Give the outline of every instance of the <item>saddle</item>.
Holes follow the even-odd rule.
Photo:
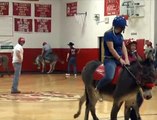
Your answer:
[[[105,68],[104,64],[102,64],[98,66],[93,75],[94,80],[98,81],[102,79],[105,75]],[[111,83],[112,84],[116,84],[120,74],[122,67],[121,66],[117,66],[116,69],[114,77]]]

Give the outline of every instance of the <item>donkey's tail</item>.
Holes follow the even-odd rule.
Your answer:
[[[88,116],[90,109],[89,107],[91,107],[88,105],[94,103],[92,102],[97,103],[95,101],[97,100],[95,99],[94,100],[93,102],[91,99],[91,97],[93,98],[96,98],[92,95],[95,95],[92,93],[94,93],[93,78],[93,74],[96,69],[101,63],[100,61],[93,61],[95,60],[88,62],[85,66],[82,71],[82,79],[85,85],[85,90],[84,95],[80,98],[79,103],[79,108],[77,112],[74,116],[74,118],[80,117],[79,116],[81,112],[82,105],[86,100],[86,106],[85,119],[88,119]],[[89,96],[90,94],[91,96]]]
[[[88,62],[85,66],[82,71],[82,79],[85,85],[85,87],[88,86],[92,86],[93,82],[93,74],[98,66],[102,64],[101,62],[97,60],[93,60],[93,61]]]

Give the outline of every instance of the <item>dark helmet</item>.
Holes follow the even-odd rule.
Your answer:
[[[43,42],[42,46],[43,44],[43,47],[46,43],[47,45],[47,42]]]
[[[19,45],[20,44],[23,43],[24,44],[25,43],[25,39],[22,37],[21,36],[18,40]]]
[[[69,46],[73,46],[75,44],[73,42],[69,42],[68,44]]]
[[[119,27],[125,29],[125,26],[127,26],[127,22],[125,18],[122,16],[116,16],[113,21],[112,25],[115,27]]]

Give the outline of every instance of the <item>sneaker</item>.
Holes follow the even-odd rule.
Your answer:
[[[11,91],[11,94],[20,94],[22,92],[18,90],[19,91]]]
[[[77,74],[74,74],[74,77],[77,78]]]
[[[94,90],[95,90],[95,94],[98,99],[99,102],[103,102],[103,98],[101,94],[100,95],[98,88],[97,90],[97,86]]]
[[[66,78],[70,77],[70,74],[66,73],[65,76]]]

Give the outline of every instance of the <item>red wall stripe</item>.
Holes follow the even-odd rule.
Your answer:
[[[98,60],[99,58],[99,49],[97,48],[91,48],[87,49],[81,49],[78,55],[77,56],[77,66],[78,72],[81,72],[82,69],[88,61],[93,60]],[[22,71],[33,72],[38,71],[36,65],[35,66],[34,61],[37,55],[41,54],[41,49],[35,49],[25,48],[24,51],[24,59],[22,67]],[[68,51],[68,49],[64,48],[66,49],[59,49],[55,48],[54,50],[53,48],[53,52],[57,54],[59,56],[60,60],[64,61],[64,64],[62,64],[59,62],[57,62],[56,66],[56,70],[59,71],[66,71],[67,69],[67,62],[64,60],[66,60],[66,56]],[[9,53],[2,53],[8,56],[9,58],[9,65],[10,71],[13,71],[12,60],[11,54]],[[0,66],[0,70],[1,72],[5,70],[2,69],[2,66]],[[49,67],[47,64],[47,69],[48,71]],[[1,53],[0,55],[2,55]]]

